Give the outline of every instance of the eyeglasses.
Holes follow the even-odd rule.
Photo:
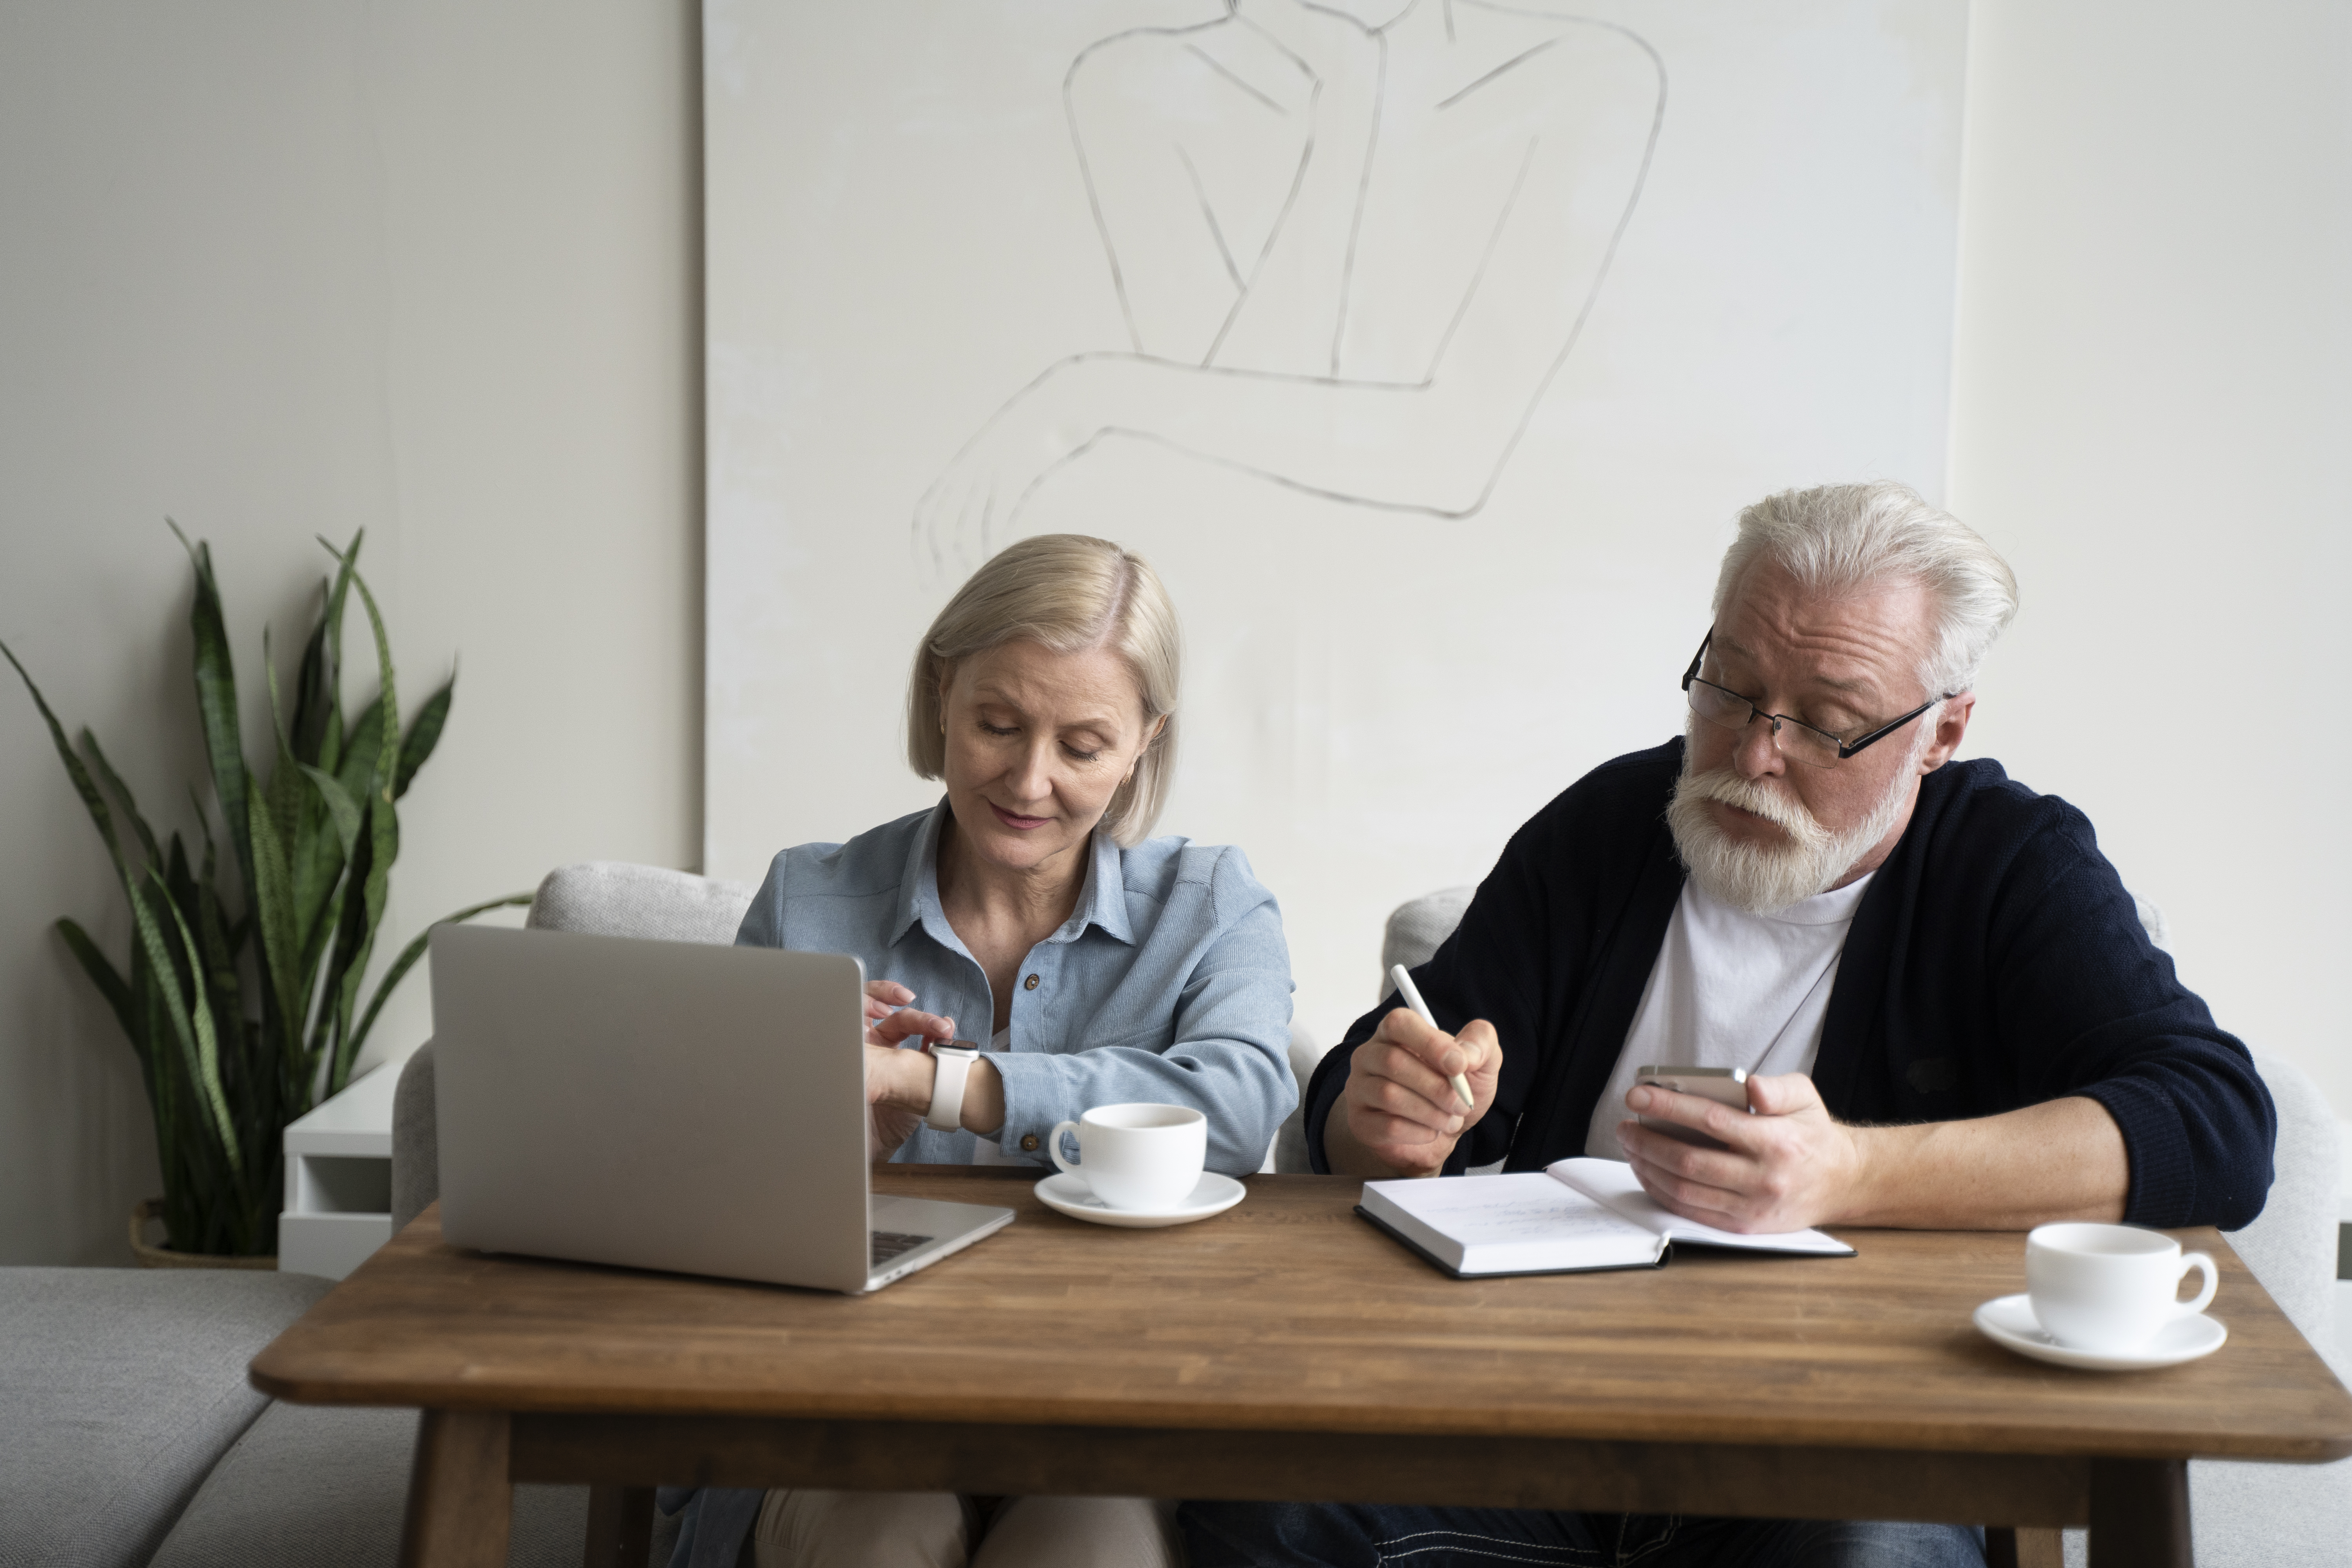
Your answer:
[[[1783,755],[1817,767],[1830,767],[1850,758],[1907,724],[1955,693],[1946,693],[1850,742],[1785,714],[1765,712],[1748,699],[1697,675],[1712,640],[1711,629],[1681,680],[1691,713],[1710,723],[1737,733],[1759,718],[1769,721],[1775,748]]]

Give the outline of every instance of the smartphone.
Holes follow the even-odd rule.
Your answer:
[[[1738,1110],[1748,1110],[1746,1069],[1738,1068],[1675,1068],[1647,1065],[1637,1069],[1635,1084],[1700,1096]],[[1639,1125],[1696,1146],[1716,1149],[1727,1147],[1718,1141],[1686,1127],[1644,1115],[1637,1118]]]

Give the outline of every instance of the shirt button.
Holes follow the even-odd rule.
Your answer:
[[[1024,989],[1033,991],[1037,988],[1040,984],[1040,975],[1034,973],[1027,976],[1024,983]]]
[[[1038,1148],[1040,1143],[1038,1136],[1033,1133],[1024,1135],[1020,1142],[1020,1146],[1024,1152],[1034,1152]]]

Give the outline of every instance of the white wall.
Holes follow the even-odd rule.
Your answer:
[[[699,837],[696,86],[691,0],[467,5],[53,0],[0,7],[0,627],[69,718],[92,723],[157,816],[200,769],[185,707],[185,571],[159,521],[166,510],[215,542],[249,687],[261,620],[299,626],[317,563],[304,542],[362,525],[413,693],[460,652],[466,671],[445,745],[408,799],[393,939],[442,910],[590,855],[688,865]],[[2352,10],[2330,0],[2250,0],[2224,8],[2147,0],[1975,0],[1951,501],[2011,552],[2024,582],[2025,613],[1988,672],[1974,747],[2087,808],[2128,879],[2169,912],[2184,972],[2258,1047],[2293,1057],[2352,1112],[2352,1075],[2329,985],[2352,933],[2341,804],[2348,743],[2331,714],[2349,538],[2339,456],[2351,421]],[[119,950],[125,927],[103,858],[21,693],[0,690],[0,1261],[120,1261],[121,1215],[155,1185],[143,1101],[125,1048],[47,927],[55,913],[80,915]],[[423,1035],[422,990],[385,1024],[379,1047],[404,1052]]]
[[[699,64],[693,0],[502,0],[501,5],[61,0],[0,7],[0,629],[69,723],[89,722],[159,825],[193,826],[184,786],[202,778],[187,679],[187,566],[162,518],[213,541],[248,707],[257,715],[261,624],[297,643],[324,558],[310,538],[369,530],[362,565],[384,605],[410,706],[463,658],[445,741],[406,799],[387,947],[453,907],[530,885],[552,864],[594,856],[689,866],[699,846]],[[158,1185],[141,1084],[116,1027],[47,927],[70,912],[120,955],[128,926],[104,857],[12,671],[0,685],[0,1262],[125,1262],[124,1216]],[[428,1029],[422,972],[380,1025],[370,1055],[405,1055]],[[363,628],[347,639],[352,666],[370,669]]]
[[[2085,809],[2127,882],[2167,911],[2182,974],[2254,1048],[2292,1058],[2352,1114],[2352,1025],[2340,1003],[2352,933],[2352,840],[2342,826],[2352,741],[2343,710],[2345,585],[2352,568],[2352,8],[2338,0],[2244,0],[2226,6],[2167,0],[1975,0],[1972,32],[1950,504],[2008,552],[2021,580],[2021,616],[1989,664],[1969,748]]]

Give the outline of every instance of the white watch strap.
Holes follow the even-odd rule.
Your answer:
[[[929,1128],[944,1131],[959,1131],[966,1081],[978,1052],[972,1046],[933,1046],[928,1048],[936,1064],[935,1084],[925,1121]]]

